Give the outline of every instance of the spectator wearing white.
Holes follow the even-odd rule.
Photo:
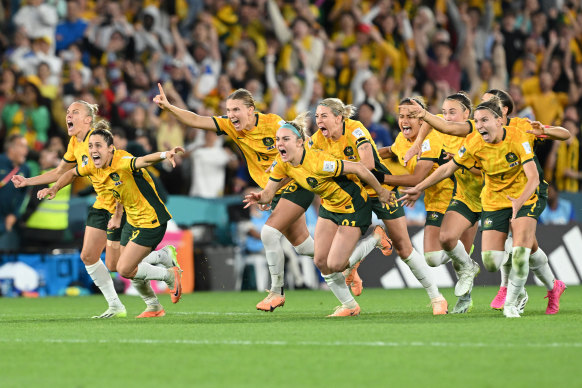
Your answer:
[[[163,15],[161,11],[155,6],[151,5],[144,8],[142,12],[141,24],[136,24],[135,36],[136,50],[139,53],[149,50],[149,51],[161,53],[170,51],[172,44],[172,36],[168,30],[169,24],[167,19],[167,15]],[[165,22],[164,24],[163,17],[165,16]]]
[[[56,8],[52,4],[47,4],[42,0],[30,0],[14,14],[13,22],[18,28],[23,28],[29,38],[34,39],[47,36],[51,38],[55,36],[56,27],[58,22],[58,16]],[[50,52],[54,53],[55,47],[53,43],[51,43]]]

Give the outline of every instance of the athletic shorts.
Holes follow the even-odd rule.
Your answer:
[[[329,211],[322,206],[319,209],[319,217],[333,221],[336,225],[359,227],[361,231],[362,235],[364,235],[371,224],[371,219],[372,211],[370,202],[368,200],[363,207],[358,209],[353,213],[338,213]]]
[[[435,211],[428,211],[426,217],[425,226],[433,226],[440,227],[442,223],[444,217],[444,213],[439,212]]]
[[[138,228],[126,223],[122,229],[121,240],[121,245],[126,246],[130,240],[131,241],[138,245],[146,247],[150,247],[154,250],[164,237],[167,226],[167,222],[155,228]]]
[[[481,212],[474,212],[463,202],[457,199],[452,199],[446,211],[447,212],[452,211],[456,212],[460,214],[464,217],[473,225],[481,218]]]
[[[120,228],[116,229],[107,229],[108,223],[112,215],[107,210],[103,209],[97,209],[92,206],[89,209],[87,217],[86,225],[94,228],[102,230],[107,232],[107,239],[110,241],[120,241],[121,237],[122,229],[126,222],[126,218],[125,213],[123,215]]]
[[[510,221],[513,211],[512,207],[494,211],[482,211],[482,227],[483,231],[490,230],[496,230],[505,233],[509,232]],[[542,212],[539,199],[536,203],[529,205],[525,205],[517,212],[516,218],[525,217],[533,218],[537,220]]]
[[[291,182],[283,191],[281,194],[275,195],[271,203],[271,210],[274,210],[281,198],[288,200],[300,206],[305,210],[307,210],[313,201],[314,197],[314,193],[300,186],[295,182]]]
[[[400,202],[397,202],[395,206],[389,205],[384,204],[379,201],[378,197],[368,197],[368,200],[371,204],[372,210],[380,220],[391,220],[399,218],[405,216],[404,208],[402,207]],[[397,194],[397,198],[401,198],[399,194]]]

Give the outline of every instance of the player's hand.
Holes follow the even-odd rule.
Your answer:
[[[380,202],[387,205],[388,206],[392,205],[396,202],[396,198],[393,191],[390,191],[384,188],[382,188],[378,194],[378,198]]]
[[[406,153],[403,158],[404,166],[406,166],[408,162],[409,161],[415,157],[420,158],[420,157],[422,153],[421,147],[415,143],[411,146],[411,147]]]
[[[243,207],[245,208],[249,208],[248,207],[254,204],[260,204],[261,199],[262,195],[262,191],[260,192],[251,192],[244,197],[243,202],[247,204]]]
[[[398,199],[404,206],[413,207],[415,203],[420,197],[422,191],[418,189],[415,187],[411,187],[401,190],[406,194],[399,199]]]
[[[542,138],[547,137],[544,130],[544,126],[541,122],[537,121],[532,121],[528,119],[532,129],[525,131],[528,133],[533,134],[537,137],[541,137]]]
[[[422,119],[426,116],[427,112],[423,107],[414,100],[410,99],[412,105],[408,104],[404,105],[399,105],[398,107],[399,109],[413,117]]]
[[[517,199],[510,196],[507,196],[507,200],[508,198],[512,203],[512,216],[511,220],[513,221],[516,217],[518,212],[521,208],[523,205],[523,203]]]
[[[171,105],[167,99],[164,91],[162,85],[158,82],[159,94],[157,95],[153,98],[153,102],[157,104],[161,109],[167,109]]]
[[[39,190],[37,193],[37,197],[40,201],[41,200],[45,198],[52,200],[55,196],[57,191],[52,188],[44,188],[46,189]]]
[[[175,156],[179,153],[184,153],[185,151],[186,150],[182,147],[178,146],[179,147],[174,147],[172,150],[166,151],[166,158],[171,162],[173,167],[175,168],[176,167],[176,163]]]
[[[118,217],[112,216],[108,222],[107,229],[113,230],[118,229],[120,228],[121,224],[121,217]]]
[[[16,188],[26,187],[28,185],[27,180],[28,182],[28,178],[23,177],[25,176],[18,175],[14,175],[11,179],[11,180]]]

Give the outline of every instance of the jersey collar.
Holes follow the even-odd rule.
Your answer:
[[[300,161],[299,165],[302,165],[304,161],[306,155],[306,151],[304,147],[302,157]]]

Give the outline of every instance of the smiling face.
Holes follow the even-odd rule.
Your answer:
[[[412,141],[417,137],[421,124],[421,119],[417,118],[411,116],[406,108],[400,108],[399,113],[399,119],[398,121],[400,130],[405,138]]]
[[[446,121],[457,122],[461,122],[467,120],[469,116],[469,112],[466,108],[464,109],[463,105],[459,101],[450,99],[446,99],[443,103],[442,108],[442,112],[443,116]]]
[[[255,124],[254,111],[254,107],[250,107],[245,105],[242,100],[236,99],[227,99],[226,102],[226,112],[229,119],[233,124],[234,128],[238,131],[245,130],[249,130],[253,128]]]
[[[90,155],[96,168],[102,168],[110,163],[113,153],[114,145],[108,145],[104,137],[100,135],[90,135],[88,146]]]
[[[474,114],[474,118],[476,130],[480,133],[484,141],[488,143],[497,143],[501,140],[502,134],[503,119],[493,114],[493,112],[488,109],[477,109]]]
[[[297,137],[297,135],[291,129],[287,128],[279,128],[276,135],[276,145],[281,157],[284,162],[288,162],[292,164],[298,164],[302,156],[303,150],[303,140]]]
[[[342,133],[342,121],[343,117],[341,115],[335,116],[331,108],[322,105],[318,105],[316,110],[315,119],[317,127],[321,130],[322,135],[327,138],[332,138],[335,140],[339,139]]]
[[[67,110],[66,119],[66,123],[69,136],[84,135],[89,131],[92,119],[88,113],[88,109],[83,103],[73,102]]]

